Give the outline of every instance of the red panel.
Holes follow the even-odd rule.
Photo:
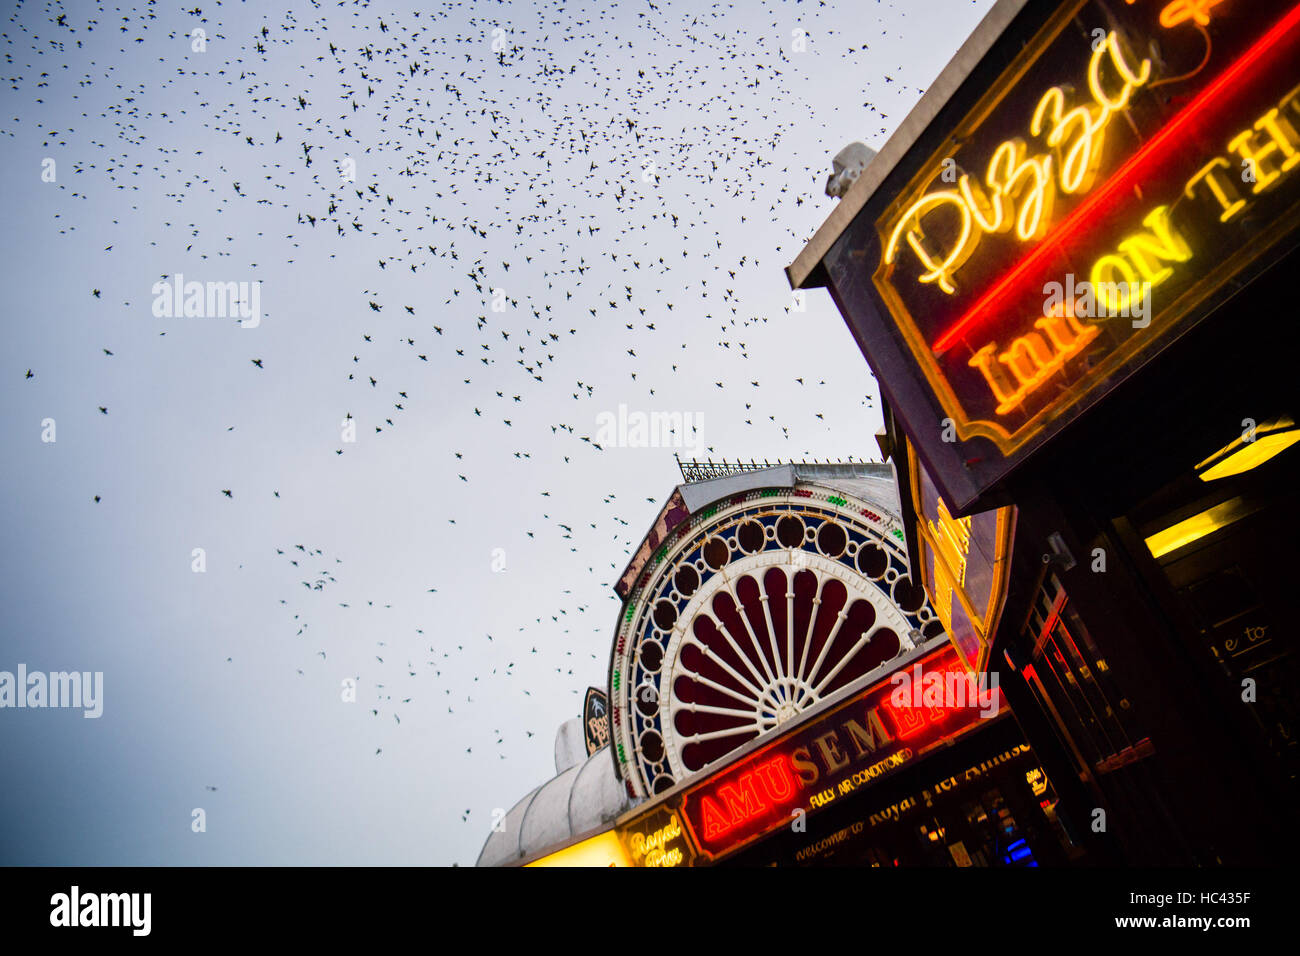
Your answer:
[[[977,727],[982,711],[973,699],[962,706],[949,699],[930,706],[914,706],[900,698],[890,701],[899,686],[890,675],[810,723],[798,727],[686,791],[681,813],[703,853],[715,857],[735,850],[783,826],[789,826],[795,809],[813,811],[917,759],[926,751]],[[910,680],[935,674],[969,676],[951,645],[936,650],[905,670]],[[992,715],[1001,714],[1001,699],[995,687],[992,692],[997,708]]]

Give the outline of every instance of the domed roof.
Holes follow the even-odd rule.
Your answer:
[[[476,866],[498,866],[511,864],[578,837],[607,828],[631,803],[624,787],[616,778],[610,752],[607,746],[596,751],[584,761],[564,771],[531,792],[516,804],[505,817],[502,830],[490,834],[477,861]]]

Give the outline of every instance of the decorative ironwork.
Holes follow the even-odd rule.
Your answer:
[[[698,591],[688,608],[689,627],[674,628],[664,655],[677,662],[668,698],[661,705],[671,772],[678,779],[700,770],[753,738],[777,728],[862,674],[901,653],[910,627],[888,596],[836,563],[797,551],[778,551],[730,564],[727,576],[714,576],[713,587]]]
[[[733,461],[722,460],[715,462],[711,459],[702,462],[697,460],[683,461],[679,456],[675,456],[685,483],[729,477],[744,473],[788,465],[805,468],[813,467],[858,466],[869,463],[850,458],[846,460],[826,461],[757,461],[753,459],[747,462],[739,460]]]
[[[612,736],[619,769],[635,797],[648,797],[715,765],[750,740],[768,734],[803,711],[944,629],[920,585],[910,580],[898,519],[846,492],[797,485],[791,488],[758,488],[714,502],[672,530],[639,577],[620,616],[610,676]],[[795,463],[796,472],[834,469],[841,474],[882,468],[879,464],[861,463]]]

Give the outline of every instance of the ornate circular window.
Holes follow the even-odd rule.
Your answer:
[[[921,588],[910,581],[897,521],[874,506],[814,487],[750,492],[703,510],[675,530],[629,597],[616,639],[610,683],[617,765],[638,797],[660,792],[724,759],[731,752],[788,721],[942,629]]]

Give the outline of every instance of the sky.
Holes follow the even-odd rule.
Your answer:
[[[0,374],[2,671],[102,673],[101,717],[73,708],[0,708],[0,863],[29,865],[473,865],[497,811],[553,776],[556,727],[579,712],[586,686],[604,687],[618,604],[612,586],[680,476],[675,459],[873,459],[880,418],[876,383],[825,292],[795,302],[783,272],[835,205],[823,192],[833,155],[854,139],[879,149],[992,4],[953,0],[823,3],[233,3],[8,3],[0,26],[6,348]],[[602,424],[654,414],[689,415],[698,428],[650,445]],[[170,314],[160,280],[201,286],[191,313]],[[246,318],[219,307],[224,283],[244,284]]]

